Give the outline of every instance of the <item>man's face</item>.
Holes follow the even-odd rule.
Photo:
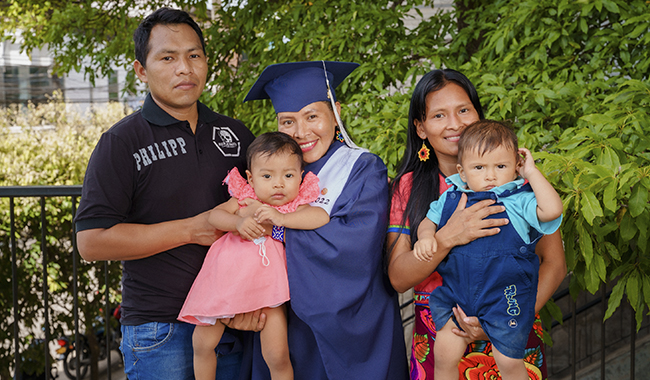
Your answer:
[[[161,108],[173,116],[185,113],[194,106],[205,86],[208,68],[207,59],[203,51],[201,41],[195,31],[188,24],[179,24],[163,25],[159,24],[152,28],[149,40],[150,49],[146,61],[146,69],[137,60],[134,65],[136,74],[143,82],[148,84],[152,97]]]

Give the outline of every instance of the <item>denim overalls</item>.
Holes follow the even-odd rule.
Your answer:
[[[432,291],[429,302],[433,320],[437,329],[442,328],[453,315],[452,308],[458,304],[468,316],[477,316],[483,329],[496,349],[510,358],[523,358],[525,348],[535,317],[535,305],[538,282],[539,259],[535,252],[536,243],[543,235],[533,228],[530,229],[530,244],[525,243],[511,224],[501,226],[498,234],[477,239],[465,245],[454,247],[437,269],[443,280],[443,284]],[[514,196],[523,191],[532,191],[529,184],[512,191],[506,191],[498,196],[493,191],[466,193],[468,197],[467,207],[482,200],[491,198],[497,200],[497,205],[503,205],[497,198]],[[443,209],[438,229],[443,227],[458,205],[462,192],[457,190],[450,190]],[[487,218],[510,218],[505,211]]]

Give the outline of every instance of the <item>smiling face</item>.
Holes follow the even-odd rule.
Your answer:
[[[335,117],[333,112],[326,102],[319,101],[307,105],[297,112],[281,112],[277,114],[278,124],[278,130],[292,137],[300,146],[303,153],[303,158],[306,163],[312,163],[318,160],[326,154],[334,138],[336,123]],[[336,103],[337,109],[340,114],[340,104]]]
[[[472,149],[464,152],[461,158],[461,163],[457,165],[458,172],[462,180],[466,182],[470,190],[475,191],[487,191],[495,187],[501,186],[517,178],[517,173],[518,161],[516,153],[509,147],[501,145],[492,150],[485,152],[481,155],[478,149]]]
[[[299,156],[288,152],[280,151],[270,155],[261,154],[252,157],[250,170],[246,171],[249,183],[254,190],[259,200],[273,206],[280,206],[290,202],[297,197],[302,179],[302,164]]]
[[[439,90],[429,93],[426,98],[426,114],[422,120],[414,120],[418,136],[423,139],[427,139],[434,150],[442,173],[449,176],[456,172],[458,149],[458,140],[463,129],[468,125],[479,120],[479,115],[465,90],[457,84],[450,82]]]
[[[148,84],[152,97],[161,108],[178,119],[185,120],[176,116],[185,114],[195,109],[197,101],[204,89],[208,71],[207,59],[203,51],[201,40],[195,31],[188,24],[171,24],[167,25],[159,24],[152,28],[148,43],[150,48],[146,61],[146,68],[136,60],[134,64],[135,71],[139,79]]]

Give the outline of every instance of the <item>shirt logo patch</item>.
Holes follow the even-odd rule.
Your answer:
[[[213,134],[212,138],[215,145],[224,156],[229,157],[238,157],[240,154],[240,143],[239,139],[233,131],[228,127],[213,127]]]

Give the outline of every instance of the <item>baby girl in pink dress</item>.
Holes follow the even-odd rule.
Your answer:
[[[314,229],[329,223],[329,216],[323,208],[309,206],[319,195],[318,178],[310,172],[302,180],[303,166],[302,151],[297,143],[287,135],[278,131],[259,135],[246,151],[249,170],[246,171],[248,182],[241,176],[236,168],[230,171],[226,179],[232,198],[211,211],[208,221],[217,229],[229,232],[213,243],[187,297],[178,319],[196,325],[193,336],[195,376],[197,380],[207,379],[214,380],[217,361],[214,349],[221,339],[225,326],[218,320],[232,317],[237,314],[263,309],[267,317],[265,326],[260,335],[263,356],[269,368],[273,379],[293,379],[293,371],[289,356],[285,302],[290,299],[286,265],[286,257],[283,243],[261,235],[265,232],[264,223],[296,229]],[[257,210],[254,217],[242,217],[236,214],[245,198],[253,198],[264,203]]]

